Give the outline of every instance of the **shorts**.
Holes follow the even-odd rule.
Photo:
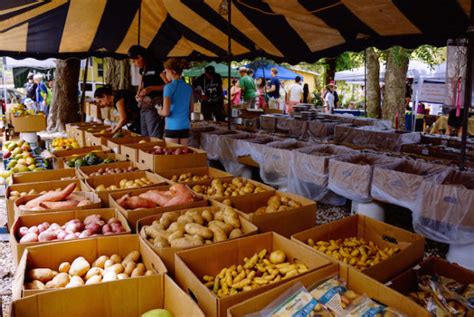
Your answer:
[[[185,129],[181,130],[165,130],[165,136],[166,138],[179,139],[185,139],[189,137],[189,129]]]

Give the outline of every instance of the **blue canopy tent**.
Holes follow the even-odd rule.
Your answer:
[[[284,67],[278,65],[272,64],[267,64],[264,68],[260,67],[256,69],[254,69],[254,77],[256,78],[260,78],[260,77],[269,79],[270,77],[271,79],[271,69],[273,68],[277,68],[278,70],[278,77],[282,80],[294,80],[296,76],[300,76],[302,80],[304,80],[303,76],[300,75]],[[245,66],[253,69],[252,65],[249,65]]]

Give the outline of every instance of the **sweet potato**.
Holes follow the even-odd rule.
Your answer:
[[[19,242],[22,243],[27,243],[38,242],[38,237],[37,233],[32,232],[28,232],[21,238]]]
[[[57,234],[53,231],[44,231],[39,234],[38,239],[39,242],[43,242],[55,240],[57,238]]]
[[[90,224],[94,224],[100,221],[102,218],[101,216],[97,214],[93,214],[86,217],[83,222],[86,226]]]

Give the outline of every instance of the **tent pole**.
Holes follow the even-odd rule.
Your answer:
[[[7,100],[8,102],[8,97],[6,83],[6,72],[5,68],[6,62],[6,57],[3,57],[2,64],[2,76],[3,82],[4,98],[5,108],[6,110]],[[3,114],[3,110],[0,106],[0,114]]]
[[[84,113],[84,111],[86,92],[86,88],[88,71],[89,63],[89,57],[86,58],[85,68],[83,76],[83,84],[81,98],[80,104],[81,106],[81,115],[85,114]]]
[[[364,52],[364,117],[368,117],[367,110],[367,49],[365,49]]]
[[[228,9],[227,11],[228,19],[227,29],[228,35],[228,48],[227,52],[228,74],[228,85],[227,90],[228,108],[227,106],[228,114],[228,128],[230,131],[231,127],[232,116],[231,93],[231,65],[232,57],[231,42],[232,38],[231,29],[232,24],[231,17],[232,0],[229,0],[227,5]]]
[[[466,149],[468,130],[468,123],[469,111],[471,107],[472,101],[472,91],[473,87],[472,85],[473,71],[474,69],[472,65],[474,61],[473,57],[474,51],[474,6],[471,6],[470,19],[470,25],[467,31],[468,42],[467,51],[467,58],[466,79],[464,97],[463,121],[461,154],[460,158],[459,167],[462,172],[465,168],[466,153]]]

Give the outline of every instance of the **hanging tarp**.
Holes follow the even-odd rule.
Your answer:
[[[296,76],[298,76],[303,79],[305,79],[301,75],[290,70],[282,66],[277,65],[273,64],[267,64],[264,68],[258,67],[260,68],[256,68],[254,73],[254,77],[259,78],[264,78],[269,79],[272,77],[271,70],[272,68],[276,68],[278,71],[278,77],[283,80],[294,80]],[[252,68],[250,64],[246,66]]]
[[[125,56],[129,47],[138,42],[145,46],[150,47],[156,57],[183,56],[194,58],[224,58],[227,53],[227,15],[220,11],[222,0],[66,0],[24,0],[20,1],[0,1],[0,55],[17,56],[28,56],[38,58],[99,55]],[[421,44],[446,45],[446,40],[465,34],[468,24],[471,0],[342,0],[313,1],[305,0],[268,0],[264,1],[242,0],[232,0],[232,53],[235,59],[250,58],[266,56],[276,61],[295,63],[301,61],[312,61],[325,56],[335,56],[346,50],[358,51],[370,46],[385,48],[396,44],[411,48]]]

